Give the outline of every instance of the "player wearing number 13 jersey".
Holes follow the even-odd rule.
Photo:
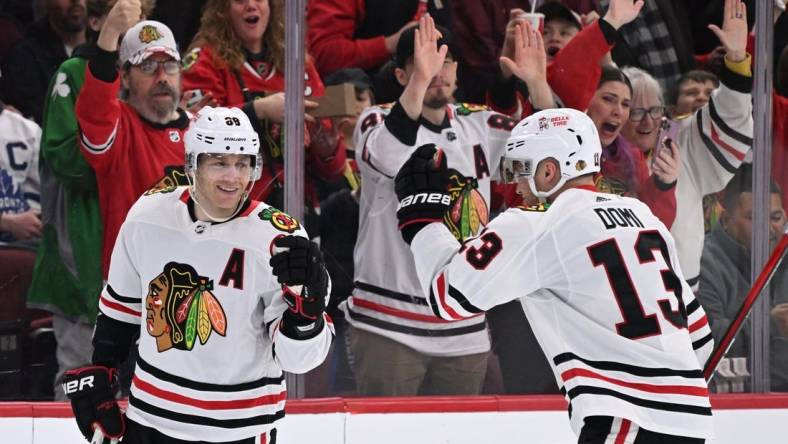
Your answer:
[[[674,242],[667,228],[639,200],[596,192],[591,175],[599,170],[600,143],[592,121],[583,113],[568,109],[542,111],[518,123],[508,140],[501,173],[533,207],[512,208],[493,220],[480,235],[460,245],[442,224],[408,220],[421,203],[432,200],[409,197],[436,192],[411,186],[410,174],[440,174],[440,164],[419,168],[419,157],[415,153],[397,177],[400,225],[423,224],[411,245],[421,285],[435,315],[447,320],[464,319],[512,300],[519,300],[553,369],[557,383],[569,403],[570,422],[581,443],[628,442],[695,443],[712,436],[712,417],[707,386],[701,369],[711,351],[713,343],[705,313],[682,276]],[[430,153],[421,153],[421,163]]]

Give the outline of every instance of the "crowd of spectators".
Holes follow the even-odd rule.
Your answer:
[[[35,2],[0,0],[0,307],[0,333],[29,334],[30,322],[50,322],[56,344],[51,396],[63,400],[58,383],[64,370],[90,363],[92,330],[116,237],[130,207],[145,191],[185,185],[183,136],[191,115],[205,105],[239,107],[260,135],[263,171],[250,196],[280,209],[284,204],[284,120],[304,118],[305,186],[303,223],[311,238],[319,240],[333,284],[328,312],[335,321],[337,336],[328,362],[308,376],[308,396],[337,394],[384,395],[511,393],[550,393],[558,390],[520,304],[510,303],[468,320],[448,323],[433,316],[417,285],[412,255],[398,233],[393,177],[415,147],[430,142],[445,148],[452,173],[452,208],[443,220],[460,241],[478,235],[490,219],[519,200],[512,188],[497,183],[498,165],[509,129],[520,119],[548,107],[570,107],[586,112],[597,126],[603,149],[597,189],[643,200],[674,235],[682,271],[706,310],[716,340],[720,340],[749,287],[752,209],[753,107],[752,86],[755,7],[775,8],[772,173],[770,208],[772,241],[781,235],[788,198],[788,20],[784,0],[748,1],[516,0],[308,0],[303,114],[285,115],[285,0],[42,0]],[[770,289],[772,389],[788,392],[788,270],[780,268]],[[314,118],[328,86],[352,84],[354,112]],[[420,46],[417,26],[434,22],[439,48]],[[750,357],[746,327],[729,356]],[[0,368],[0,382],[15,380],[25,360],[16,368]],[[30,393],[0,390],[0,397],[24,397]]]

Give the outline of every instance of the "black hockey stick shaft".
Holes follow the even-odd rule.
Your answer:
[[[781,238],[755,282],[747,295],[735,317],[729,326],[720,342],[715,347],[704,369],[704,377],[708,382],[714,373],[721,360],[727,352],[732,343],[734,338],[738,333],[744,320],[749,313],[752,307],[759,296],[762,290],[771,279],[778,267],[788,246],[788,225]]]

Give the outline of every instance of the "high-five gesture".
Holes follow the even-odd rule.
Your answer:
[[[546,75],[547,60],[542,35],[532,27],[530,23],[526,21],[522,21],[515,25],[514,42],[512,50],[514,59],[510,58],[510,56],[504,55],[499,59],[500,67],[505,78],[513,74],[527,83],[544,79]]]
[[[414,76],[418,76],[420,80],[430,81],[434,76],[438,74],[443,66],[448,50],[447,44],[437,48],[437,40],[442,37],[440,33],[436,28],[433,18],[428,15],[424,15],[419,21],[418,29],[415,30],[414,47]]]
[[[644,4],[644,0],[639,0],[635,2],[631,0],[611,0],[608,10],[603,19],[616,29],[634,20],[638,15]]]
[[[746,6],[742,0],[725,0],[722,29],[715,25],[708,25],[708,28],[715,33],[726,51],[725,57],[732,62],[739,62],[745,59],[747,54],[746,49],[748,30],[747,23]]]

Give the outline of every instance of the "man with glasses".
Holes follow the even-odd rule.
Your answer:
[[[100,209],[104,226],[102,260],[102,273],[106,280],[112,249],[119,229],[129,209],[142,193],[154,186],[162,187],[185,183],[183,172],[183,135],[189,123],[188,115],[178,107],[180,95],[180,58],[172,32],[166,25],[155,21],[138,21],[141,13],[139,0],[119,0],[110,11],[98,37],[96,53],[90,58],[84,84],[77,101],[76,112],[79,124],[82,153],[97,175]],[[119,37],[125,33],[122,42],[118,45]],[[118,99],[119,91],[124,100]]]

